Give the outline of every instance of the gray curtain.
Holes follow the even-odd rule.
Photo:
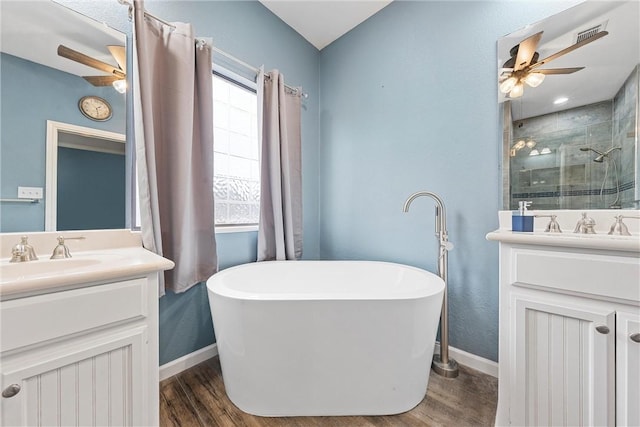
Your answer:
[[[201,43],[196,46],[193,27],[189,24],[175,23],[169,26],[145,16],[143,1],[135,0],[134,5],[134,32],[136,81],[134,98],[136,149],[142,238],[144,247],[174,261],[175,268],[165,273],[164,287],[175,292],[182,292],[211,276],[217,269],[217,259],[214,224],[213,177],[213,115],[211,47]],[[159,294],[165,294],[162,285]]]
[[[265,74],[266,79],[259,75],[259,82],[264,82],[262,98],[261,186],[257,260],[288,260],[299,259],[302,255],[302,186],[301,163],[301,108],[300,89],[292,90],[285,87],[284,76],[275,70]]]

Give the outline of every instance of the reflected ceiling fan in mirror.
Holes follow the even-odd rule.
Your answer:
[[[126,79],[126,51],[124,46],[111,45],[106,46],[118,65],[117,67],[84,54],[63,45],[59,45],[57,51],[58,55],[71,60],[101,71],[108,73],[110,75],[96,76],[84,76],[82,77],[94,86],[107,86],[112,85],[120,93],[125,93],[127,88]]]
[[[539,61],[538,62],[539,55],[536,50],[542,37],[543,30],[523,40],[510,50],[510,59],[504,63],[499,82],[499,87],[501,92],[507,94],[509,98],[517,98],[522,96],[524,92],[524,84],[534,87],[539,86],[544,80],[546,75],[569,74],[582,70],[584,67],[546,69],[539,69],[539,67],[548,63],[583,46],[601,38],[607,35],[608,31],[601,31],[583,38],[574,44],[551,55]]]

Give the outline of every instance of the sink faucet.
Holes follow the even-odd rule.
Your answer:
[[[587,212],[582,212],[582,218],[578,221],[574,230],[574,233],[587,234],[596,234],[594,228],[596,224],[594,219],[587,216]]]
[[[36,260],[38,260],[38,258],[33,247],[28,244],[28,236],[21,236],[21,243],[15,245],[12,249],[12,257],[10,260],[11,263],[18,262],[26,262]]]

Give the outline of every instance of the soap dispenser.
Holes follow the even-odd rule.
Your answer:
[[[533,203],[529,201],[519,201],[519,206],[518,213],[514,212],[512,216],[512,231],[521,232],[533,232],[534,217],[528,214],[527,208]]]

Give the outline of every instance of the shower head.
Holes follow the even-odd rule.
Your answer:
[[[604,159],[609,157],[609,154],[613,151],[617,149],[621,149],[621,147],[615,147],[611,148],[605,152],[602,152],[597,150],[590,147],[582,147],[581,146],[580,151],[592,151],[599,155],[592,161],[596,162],[601,163],[605,160]]]

